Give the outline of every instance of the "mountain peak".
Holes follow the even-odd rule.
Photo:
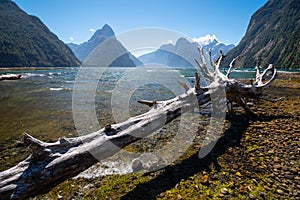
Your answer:
[[[177,41],[175,46],[177,47],[180,46],[185,46],[190,44],[190,42],[185,38],[179,38]]]
[[[115,36],[114,32],[111,27],[107,23],[100,29],[98,29],[88,41],[78,45],[71,43],[68,44],[72,50],[79,60],[83,61],[86,59],[91,59],[96,58],[98,66],[106,66],[105,62],[112,58],[116,55],[121,55],[116,59],[108,66],[113,67],[134,67],[142,64],[138,59],[128,52],[128,50],[119,42]],[[95,53],[91,55],[93,56],[89,56],[93,50],[97,50],[96,52],[101,51],[102,46],[97,51],[98,46],[104,42],[105,48],[108,52],[107,56],[101,60],[101,54],[99,59]]]
[[[77,57],[81,61],[85,59],[92,49],[102,42],[107,39],[115,36],[114,32],[111,27],[107,24],[105,24],[102,28],[97,30],[88,41],[81,44],[76,45],[71,43],[67,45],[69,45],[69,46]]]
[[[103,29],[101,29],[103,34],[108,35],[106,36],[110,37],[115,35],[114,32],[111,27],[107,24],[106,24],[101,28]]]
[[[193,42],[194,41],[198,43],[202,46],[205,46],[209,44],[214,43],[216,44],[219,43],[219,42],[216,36],[215,35],[211,35],[207,34],[207,35],[197,38],[193,38]]]
[[[97,30],[94,34],[91,39],[93,39],[91,40],[95,39],[99,37],[103,37],[107,38],[111,37],[115,35],[114,32],[111,27],[107,24],[105,24],[102,28]]]
[[[218,40],[214,39],[213,40],[211,43],[216,44],[220,43]]]

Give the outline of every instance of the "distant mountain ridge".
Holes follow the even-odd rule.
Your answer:
[[[19,8],[15,3],[10,0],[0,0],[0,67],[25,67],[29,66],[33,67],[42,66],[78,66],[80,63],[73,53],[70,48],[66,45],[42,23],[40,19],[34,16],[29,15]]]
[[[184,38],[179,38],[174,45],[170,43],[162,45],[159,49],[153,52],[143,55],[137,58],[145,64],[156,63],[172,67],[197,67],[194,59],[199,57],[198,49],[197,49],[200,44],[196,42],[190,41]],[[219,42],[216,40],[212,40],[214,41],[210,41],[205,45],[203,47],[206,52],[211,51],[213,59],[217,59],[220,54],[221,49],[225,54],[235,46],[233,45],[226,45]]]
[[[109,42],[111,46],[115,47],[109,52],[113,55],[107,57],[114,57],[113,54],[116,54],[121,52],[122,56],[121,54],[116,60],[111,61],[112,63],[108,66],[113,67],[133,67],[143,64],[134,56],[115,38],[115,34],[112,29],[109,25],[105,24],[102,28],[103,29],[98,29],[88,41],[81,44],[79,44],[69,43],[68,45],[72,50],[79,60],[84,61],[94,49],[98,47],[101,43],[105,42]],[[101,61],[99,59],[98,62],[98,66],[103,65]]]
[[[269,63],[274,64],[276,68],[295,69],[300,69],[300,0],[269,0],[265,5],[255,12],[252,16],[245,35],[237,46],[229,52],[224,61],[224,66],[228,66],[229,63],[235,56],[242,55],[236,62],[236,66],[243,67],[255,67],[255,62],[258,61],[263,67]]]

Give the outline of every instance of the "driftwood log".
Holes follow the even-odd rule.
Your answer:
[[[200,86],[200,75],[195,71],[195,86],[192,88],[183,83],[180,84],[185,88],[186,92],[172,99],[165,101],[153,101],[141,100],[140,103],[153,107],[148,112],[131,118],[124,122],[116,124],[108,125],[104,128],[98,131],[87,135],[74,138],[62,138],[53,143],[42,142],[26,133],[23,136],[23,144],[27,146],[32,153],[29,157],[15,166],[0,173],[0,195],[1,199],[23,199],[47,192],[53,187],[67,179],[75,176],[101,160],[111,156],[118,152],[120,149],[138,140],[149,135],[182,114],[187,112],[192,111],[196,108],[201,108],[205,107],[213,101],[223,97],[217,94],[220,89],[225,91],[227,101],[236,103],[242,107],[250,114],[254,114],[245,102],[246,99],[253,98],[258,99],[263,97],[263,90],[269,86],[276,76],[276,69],[271,65],[261,73],[258,67],[255,82],[249,85],[240,82],[234,79],[230,79],[229,76],[232,71],[234,59],[231,63],[230,67],[226,75],[222,74],[219,69],[219,65],[225,55],[221,55],[215,63],[210,59],[210,64],[215,68],[213,72],[209,71],[204,56],[203,50],[199,48],[201,63],[196,60],[202,75],[207,83],[205,87]],[[219,109],[218,106],[211,106],[215,109]],[[96,159],[93,155],[98,155]]]
[[[20,74],[8,74],[6,75],[0,75],[0,81],[5,80],[15,80],[23,78],[22,77],[22,75]]]

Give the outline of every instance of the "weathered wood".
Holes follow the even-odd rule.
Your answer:
[[[22,75],[18,74],[8,74],[6,75],[0,75],[0,81],[5,80],[15,80],[23,78],[22,77]]]
[[[186,92],[172,99],[164,101],[153,101],[141,100],[140,103],[145,104],[152,107],[149,111],[143,114],[130,118],[126,121],[118,124],[108,124],[103,129],[87,135],[74,138],[62,138],[53,143],[46,143],[35,138],[26,133],[22,136],[24,145],[28,146],[32,153],[29,157],[15,166],[7,170],[0,173],[0,193],[1,199],[24,199],[48,191],[54,186],[69,178],[73,177],[93,165],[100,160],[104,159],[113,155],[126,146],[134,142],[151,134],[184,113],[191,111],[196,107],[202,108],[213,101],[210,94],[216,93],[219,88],[224,88],[228,101],[233,101],[241,106],[248,112],[254,114],[246,104],[243,98],[261,98],[265,87],[269,86],[276,76],[276,71],[272,66],[267,69],[273,73],[271,78],[266,82],[264,82],[265,76],[267,72],[258,73],[255,84],[249,85],[240,83],[236,80],[229,78],[232,68],[232,63],[229,72],[225,75],[219,71],[219,66],[224,55],[222,54],[216,62],[211,62],[214,69],[214,73],[208,70],[205,60],[203,51],[200,47],[199,51],[202,63],[196,62],[200,66],[200,71],[209,85],[205,87],[200,87],[200,77],[196,71],[195,76],[196,82],[194,88],[190,88],[185,84],[180,84],[185,88]],[[218,99],[218,94],[213,96]]]

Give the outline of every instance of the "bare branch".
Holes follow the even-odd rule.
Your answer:
[[[215,68],[218,69],[219,69],[220,64],[224,57],[224,55],[222,51],[220,49],[220,55],[216,61],[215,64]]]
[[[179,81],[178,81],[181,86],[187,91],[191,88],[185,83],[180,81]]]
[[[202,63],[201,66],[198,62],[197,60],[198,67],[199,66],[205,73],[203,74],[206,74],[211,77],[213,77],[213,75],[208,69],[206,64],[206,60],[204,54],[203,49],[202,47],[198,47],[198,49],[200,57]]]
[[[196,80],[195,84],[195,88],[196,90],[200,90],[201,86],[200,88],[200,77],[198,73],[197,72],[193,73],[195,74],[195,80]]]
[[[258,79],[256,84],[254,84],[256,88],[266,88],[275,80],[277,75],[277,71],[273,66],[271,63],[268,67],[268,68],[265,69],[263,73],[258,75],[257,79]],[[268,71],[271,71],[272,73],[272,77],[265,83],[263,83],[264,76],[265,76]]]
[[[142,100],[138,100],[139,103],[144,104],[150,107],[151,107],[156,104],[158,103],[155,101]]]
[[[236,57],[231,61],[229,65],[229,69],[226,74],[226,76],[228,79],[233,70],[233,64],[236,60],[236,58],[237,60],[239,56]]]
[[[258,66],[254,67],[256,68],[256,79],[254,83],[256,85],[260,85],[262,81],[261,78],[262,78],[260,72],[260,67]]]
[[[213,62],[211,54],[212,48],[210,48],[209,51],[210,65],[215,68],[215,63]],[[202,51],[202,53],[203,53],[203,52]]]

